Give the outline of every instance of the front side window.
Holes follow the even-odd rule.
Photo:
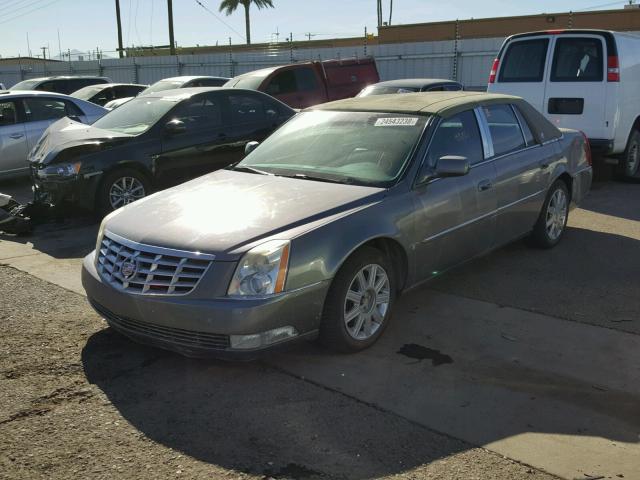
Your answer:
[[[309,111],[298,114],[269,137],[237,166],[252,167],[276,175],[376,186],[389,186],[400,176],[418,143],[427,120],[426,116],[368,112]]]
[[[210,96],[199,96],[185,101],[177,108],[172,117],[185,123],[188,129],[216,127],[222,125],[222,111],[219,96],[208,95]]]
[[[461,156],[466,158],[472,165],[480,162],[484,160],[483,148],[480,133],[475,115],[472,111],[466,111],[449,118],[443,120],[438,127],[431,142],[427,156],[427,165],[431,167],[435,167],[439,159],[445,156]]]
[[[499,156],[521,149],[525,147],[525,141],[517,119],[510,105],[504,104],[500,105],[493,105],[482,107],[487,120],[494,148],[494,155]]]
[[[296,76],[298,90],[303,91],[311,91],[316,90],[318,86],[315,73],[312,69],[308,67],[298,69],[294,71]]]
[[[509,45],[502,60],[502,66],[500,70],[499,82],[542,82],[543,79],[549,39],[545,38],[540,39],[526,40],[514,42]]]
[[[13,102],[8,102],[0,102],[0,127],[4,126],[13,125],[19,122],[18,120],[15,103]]]
[[[285,94],[295,92],[297,88],[296,75],[294,70],[291,69],[280,72],[274,76],[269,83],[266,90],[271,95]]]
[[[157,122],[170,110],[176,106],[180,99],[175,97],[164,98],[162,97],[149,97],[141,96],[133,99],[125,103],[121,106],[109,112],[94,123],[93,127],[131,135],[138,135],[143,133],[153,126]]]
[[[25,98],[23,101],[27,122],[44,121],[50,121],[59,119],[70,115],[74,115],[76,112],[68,112],[67,105],[64,100],[47,98]]]
[[[598,82],[603,80],[603,54],[602,41],[598,38],[583,37],[579,38],[557,38],[556,43],[551,74],[551,82]]]

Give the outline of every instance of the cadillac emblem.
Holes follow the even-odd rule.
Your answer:
[[[138,270],[138,266],[136,260],[128,259],[123,262],[121,266],[120,271],[124,279],[128,280],[135,276]]]

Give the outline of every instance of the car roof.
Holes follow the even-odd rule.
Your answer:
[[[311,107],[306,110],[328,110],[382,112],[414,114],[436,114],[444,118],[449,117],[463,111],[482,105],[497,103],[520,103],[525,102],[519,97],[507,95],[465,91],[452,91],[448,92],[430,92],[408,93],[400,95],[394,94],[375,95],[345,99],[326,103]]]
[[[181,81],[185,82],[190,81],[196,79],[217,79],[224,80],[224,79],[228,80],[228,78],[226,77],[208,76],[179,76],[175,77],[171,77],[165,78],[158,80],[158,82],[165,81]]]
[[[75,75],[71,76],[51,76],[47,77],[29,78],[20,81],[42,81],[57,80],[80,79],[103,79],[108,80],[108,77],[97,76],[89,75]]]
[[[427,85],[436,84],[440,84],[444,83],[455,84],[459,85],[459,82],[452,80],[447,79],[429,78],[412,78],[408,79],[399,79],[380,82],[371,85],[372,87],[381,86],[413,87],[423,87]]]
[[[5,90],[0,92],[0,98],[2,99],[18,97],[31,96],[44,96],[51,97],[70,98],[69,95],[62,94],[54,92],[43,91],[31,90]]]

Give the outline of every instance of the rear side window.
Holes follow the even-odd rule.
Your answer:
[[[534,136],[530,127],[527,121],[519,110],[517,106],[513,105],[513,110],[514,110],[522,128],[522,130],[527,146],[534,145],[538,143]]]
[[[502,68],[500,69],[499,82],[540,82],[543,80],[545,64],[548,49],[549,39],[545,38],[540,39],[526,40],[514,42],[509,45],[502,60]]]
[[[597,38],[582,37],[584,38],[557,38],[556,43],[551,74],[551,82],[595,82],[603,80],[603,54],[602,41]]]
[[[472,111],[466,111],[444,120],[440,124],[435,133],[428,152],[428,165],[435,166],[439,158],[450,155],[466,157],[470,164],[475,164],[484,160],[482,142],[475,115]]]
[[[502,104],[504,105],[493,105],[482,107],[487,119],[492,139],[495,156],[499,156],[521,149],[525,147],[525,141],[517,119],[510,105]]]
[[[318,87],[316,77],[314,71],[310,68],[306,67],[295,70],[298,90],[303,91],[309,91],[316,90]]]

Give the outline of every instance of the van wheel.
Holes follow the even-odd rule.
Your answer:
[[[620,167],[619,172],[623,178],[640,178],[640,131],[635,130],[631,133],[627,147],[620,160]]]
[[[365,247],[353,254],[339,270],[332,283],[325,302],[320,329],[319,341],[332,350],[348,353],[360,351],[374,344],[380,336],[388,324],[395,298],[396,285],[392,266],[386,256],[375,248]]]
[[[123,168],[110,173],[103,179],[98,192],[97,203],[99,213],[105,215],[117,209],[129,204],[146,196],[151,192],[151,184],[147,176],[137,170],[130,168]]]
[[[552,248],[559,242],[565,229],[568,218],[569,206],[570,201],[569,196],[568,189],[564,181],[560,180],[556,180],[549,190],[538,219],[531,234],[530,238],[532,245],[541,248]]]

